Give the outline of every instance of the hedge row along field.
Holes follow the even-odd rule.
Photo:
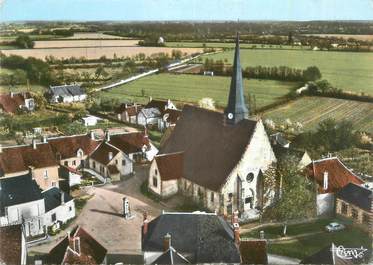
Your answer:
[[[242,67],[253,66],[279,66],[283,65],[288,67],[304,69],[310,66],[317,66],[323,75],[323,79],[327,79],[332,85],[347,91],[351,91],[357,93],[362,93],[373,95],[373,53],[355,52],[341,52],[321,51],[299,50],[289,50],[241,49],[241,61]],[[215,60],[222,60],[227,59],[229,63],[232,63],[233,57],[233,50],[208,56]]]
[[[137,102],[146,102],[149,97],[165,99],[169,98],[178,101],[196,103],[201,99],[205,97],[209,97],[214,99],[218,107],[223,107],[227,104],[230,82],[230,77],[214,77],[198,75],[159,74],[140,79],[134,82],[117,87],[109,91],[100,93],[100,96],[106,98],[116,98],[120,100],[134,100]],[[273,103],[285,95],[291,90],[300,87],[301,84],[294,82],[286,82],[267,80],[250,80],[244,79],[245,96],[248,96],[249,91],[253,95],[255,95],[257,108]],[[144,91],[145,95],[143,96]]]
[[[304,97],[282,106],[275,108],[264,113],[264,117],[271,119],[276,123],[283,123],[286,119],[290,119],[293,122],[301,122],[305,130],[312,130],[316,128],[320,122],[328,118],[333,118],[338,121],[345,119],[353,122],[354,128],[357,130],[373,133],[373,103],[365,103],[357,101],[330,98],[316,97]]]

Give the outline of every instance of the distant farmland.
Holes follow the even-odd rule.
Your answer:
[[[373,95],[373,53],[359,52],[341,52],[321,51],[299,50],[289,50],[243,49],[241,52],[241,63],[243,67],[252,66],[279,66],[283,65],[291,67],[304,69],[309,66],[318,66],[324,78],[333,84],[333,85],[346,91],[359,92],[363,92],[367,94]],[[229,63],[232,63],[233,55],[233,50],[208,56],[214,60],[227,59]]]
[[[114,54],[118,57],[130,57],[142,53],[148,56],[161,52],[171,54],[172,50],[175,50],[175,48],[160,47],[77,47],[75,48],[54,48],[32,49],[16,49],[2,50],[0,51],[6,55],[18,55],[24,57],[34,57],[40,59],[45,60],[46,56],[50,56],[51,55],[59,59],[64,58],[77,57],[75,58],[84,57],[90,59],[97,59],[105,55],[108,58],[113,58]],[[202,52],[202,49],[198,48],[176,48],[184,53],[190,54]]]
[[[264,118],[269,118],[277,122],[283,123],[286,119],[290,119],[293,122],[301,122],[303,125],[305,130],[312,130],[316,128],[320,122],[328,118],[333,118],[339,121],[345,119],[353,122],[355,129],[368,132],[373,134],[373,103],[367,103],[356,101],[330,98],[314,97],[305,97],[277,108],[272,109],[264,113]]]
[[[126,40],[115,39],[111,40],[59,40],[37,41],[33,42],[35,43],[34,48],[61,48],[82,47],[118,47],[125,46],[136,47],[138,43],[139,40]]]
[[[137,80],[137,81],[114,88],[112,90],[99,94],[104,98],[116,98],[120,100],[134,100],[138,102],[146,102],[149,97],[165,99],[169,98],[178,101],[196,103],[201,99],[205,97],[209,97],[213,98],[218,106],[225,107],[229,91],[230,81],[229,77],[215,77],[195,75],[159,74]],[[257,108],[270,104],[274,102],[286,94],[292,89],[298,88],[300,84],[292,82],[285,82],[265,80],[250,80],[244,79],[245,96],[247,96],[249,92],[256,97]],[[145,97],[142,96],[142,89],[145,93]]]

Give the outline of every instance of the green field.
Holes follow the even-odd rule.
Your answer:
[[[353,122],[355,129],[368,132],[373,133],[373,103],[367,103],[363,102],[339,99],[318,97],[303,97],[303,98],[293,101],[287,104],[263,113],[265,118],[269,118],[278,123],[282,123],[285,119],[289,119],[293,122],[301,122],[303,125],[305,130],[315,129],[320,122],[328,118],[333,118],[338,121],[345,119]]]
[[[205,43],[205,47],[210,48],[229,48],[233,49],[235,47],[235,43],[233,42],[205,42],[207,43],[199,42],[167,42],[164,44],[168,47],[173,47],[194,48],[203,48]],[[239,48],[246,49],[260,48],[271,49],[309,49],[309,47],[307,46],[301,46],[279,45],[275,45],[259,44],[255,44],[241,43]]]
[[[201,99],[205,97],[212,97],[215,101],[217,107],[225,107],[228,97],[230,82],[230,77],[214,77],[198,75],[159,74],[143,78],[131,83],[120,86],[106,92],[101,92],[101,97],[106,98],[116,98],[120,100],[134,100],[141,103],[147,101],[149,97],[165,99],[169,98],[176,101],[196,103]],[[249,92],[256,97],[256,103],[258,108],[272,103],[286,94],[292,89],[297,88],[301,85],[293,82],[285,82],[265,80],[250,80],[244,79],[245,95],[248,95]],[[142,89],[145,93],[145,97],[142,96]]]
[[[283,65],[296,68],[304,69],[310,66],[318,66],[325,80],[326,79],[333,85],[346,91],[361,92],[368,94],[373,95],[373,53],[355,52],[341,52],[321,51],[299,50],[242,49],[241,52],[241,63],[243,67],[254,66],[279,66]],[[232,63],[233,57],[233,51],[228,51],[216,54],[207,56],[216,60],[223,59],[227,59],[229,63]]]

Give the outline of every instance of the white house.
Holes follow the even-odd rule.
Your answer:
[[[144,108],[140,110],[137,115],[137,124],[144,126],[153,125],[159,124],[158,123],[158,121],[161,117],[161,112],[156,108]]]
[[[100,118],[95,116],[89,115],[87,116],[82,118],[82,122],[84,126],[94,126],[96,125],[98,121],[103,120]]]
[[[87,97],[87,95],[84,91],[80,86],[81,85],[73,85],[51,86],[50,85],[48,93],[49,97],[51,103],[65,103],[80,102],[84,101]]]

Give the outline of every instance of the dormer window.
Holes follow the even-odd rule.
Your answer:
[[[82,150],[80,148],[77,152],[77,156],[80,157],[82,157],[84,154]]]

